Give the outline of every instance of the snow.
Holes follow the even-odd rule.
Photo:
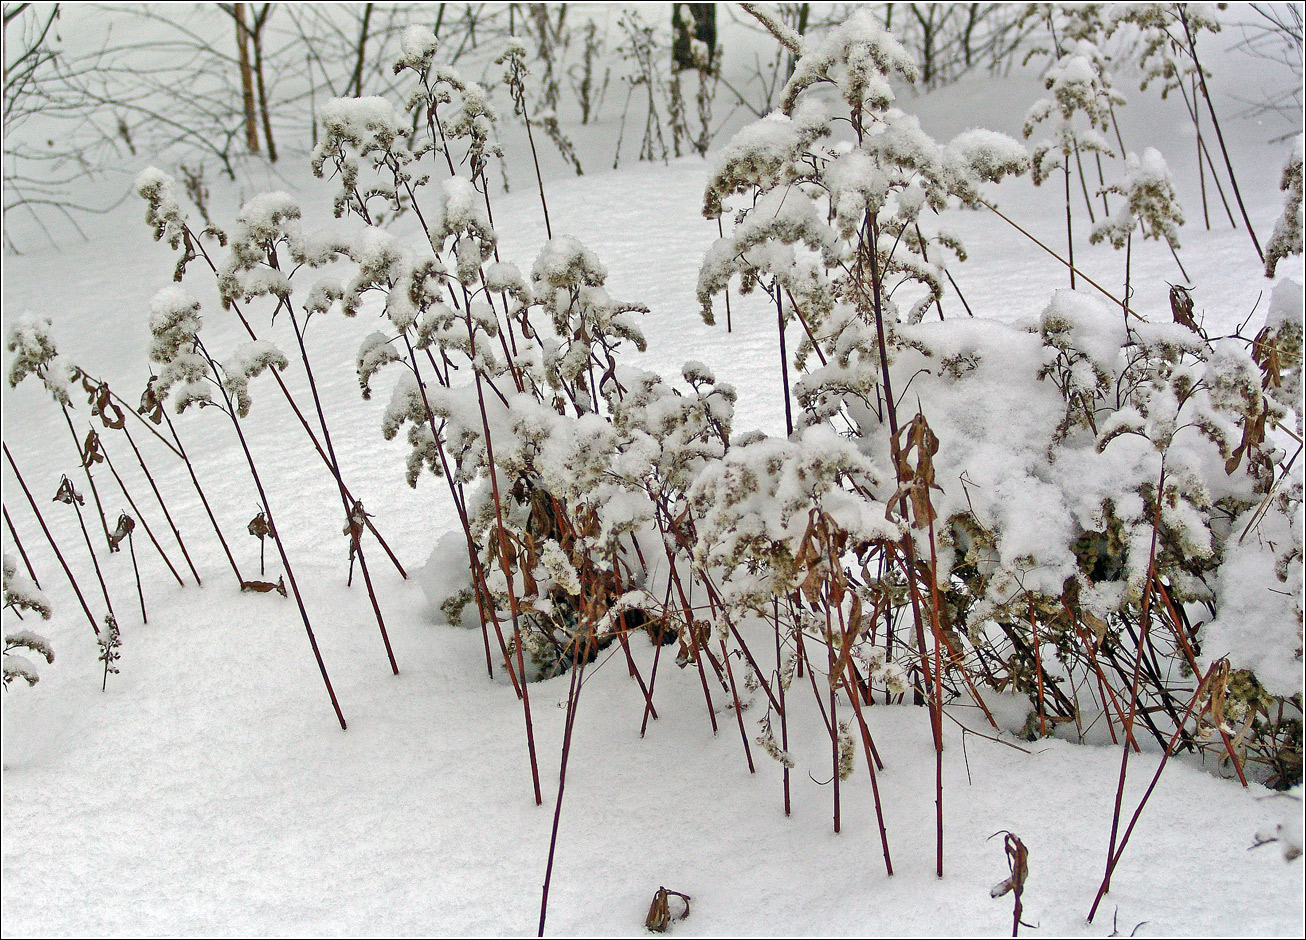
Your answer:
[[[337,491],[282,401],[269,393],[244,423],[350,726],[336,729],[291,598],[240,593],[195,499],[172,504],[205,583],[178,588],[154,556],[141,556],[151,622],[124,615],[120,667],[101,694],[99,648],[6,470],[6,501],[56,612],[42,628],[59,658],[4,695],[3,908],[6,934],[505,934],[534,930],[552,816],[567,678],[531,686],[545,806],[533,804],[519,705],[504,677],[487,680],[479,631],[445,623],[440,605],[466,581],[467,545],[440,480],[405,487],[405,457],[433,460],[417,387],[390,340],[412,312],[368,305],[364,281],[323,280],[313,310],[340,300],[365,321],[317,317],[308,339],[345,475],[413,575],[407,582],[368,549],[401,675],[391,677],[358,576],[349,589]],[[681,935],[798,933],[1006,935],[1012,909],[989,892],[1008,872],[997,831],[1014,831],[1030,849],[1025,918],[1043,935],[1194,934],[1298,935],[1303,927],[1300,872],[1274,845],[1248,851],[1260,834],[1300,845],[1300,804],[1181,758],[1167,764],[1094,925],[1083,923],[1105,860],[1119,749],[989,734],[969,708],[952,709],[945,724],[946,878],[933,877],[933,758],[925,709],[876,705],[867,717],[886,766],[878,775],[896,875],[885,875],[862,753],[844,789],[842,832],[831,832],[828,738],[815,707],[792,706],[793,817],[783,815],[779,763],[762,754],[749,775],[729,709],[713,737],[693,670],[660,673],[656,720],[639,736],[643,698],[614,651],[591,667],[579,705],[550,904],[549,933],[637,934],[659,884],[692,896],[692,915],[672,928]],[[546,241],[537,194],[526,188],[493,197],[501,262],[485,265],[488,289],[565,305],[571,289],[587,290],[591,310],[612,312],[606,291],[649,304],[631,319],[650,340],[617,371],[629,403],[678,433],[662,443],[635,434],[596,499],[605,537],[647,520],[650,502],[638,487],[654,463],[696,460],[707,415],[729,425],[733,448],[710,485],[745,493],[735,531],[800,541],[806,521],[784,513],[815,478],[848,528],[896,535],[895,523],[841,498],[836,473],[891,479],[888,453],[862,453],[821,425],[784,435],[773,298],[731,292],[732,328],[699,322],[698,266],[719,235],[699,214],[709,179],[778,185],[819,120],[775,115],[712,157],[546,182],[555,238]],[[949,320],[901,328],[923,367],[954,360],[961,376],[922,375],[913,385],[939,438],[937,511],[1009,512],[1014,491],[1030,509],[1004,521],[993,564],[1030,560],[1026,584],[1058,587],[1073,566],[1061,534],[1091,523],[1119,478],[1155,477],[1159,460],[1150,442],[1131,434],[1046,472],[1048,443],[1065,412],[1060,397],[1018,398],[1014,370],[1033,382],[1053,340],[1082,355],[1074,380],[1089,388],[1110,368],[1126,326],[1118,308],[1087,289],[1065,290],[1065,270],[987,213],[948,211],[943,220],[969,248],[970,260],[949,265],[977,318],[969,320],[951,290],[941,299]],[[270,346],[254,347],[212,290],[200,298],[168,286],[174,259],[150,241],[135,203],[107,215],[88,245],[6,258],[5,318],[34,356],[49,358],[41,336],[133,401],[153,333],[165,381],[208,374],[183,348],[200,329],[241,376],[276,361]],[[1204,626],[1203,667],[1227,651],[1277,693],[1302,687],[1291,601],[1302,593],[1300,564],[1288,568],[1274,622],[1247,619],[1266,599],[1241,596],[1239,582],[1265,584],[1302,524],[1300,516],[1246,538],[1223,574],[1232,604]],[[1198,226],[1191,149],[1141,97],[1120,115],[1125,133],[1176,155],[1172,173],[1189,209],[1184,254],[1210,335],[1247,317],[1264,282],[1244,231]],[[928,130],[983,178],[1021,159],[1013,140],[973,129],[977,123],[1015,134],[1020,115],[975,114],[1029,98],[1022,80],[985,80],[910,102]],[[250,568],[258,548],[239,531],[257,503],[233,435],[209,409],[191,409],[176,424],[242,566]],[[77,460],[45,389],[30,381],[5,393],[6,440],[28,480],[53,481]],[[1179,276],[1164,246],[1135,243],[1132,306],[1160,322],[1131,328],[1147,346],[1196,342],[1170,321],[1166,282]],[[569,436],[516,398],[490,420],[548,434],[546,467],[576,466],[576,491],[603,451],[594,414]],[[431,248],[412,219],[399,235],[351,229],[350,256],[375,279],[409,277]],[[494,250],[480,197],[465,180],[444,183],[432,235],[468,239],[480,261]],[[1016,179],[995,188],[1002,207],[1050,242],[1065,232],[1056,200]],[[303,168],[285,171],[295,193],[245,217],[275,233],[301,202],[307,227],[330,223],[326,200]],[[1276,157],[1247,163],[1253,221],[1266,232],[1281,212]],[[1301,322],[1301,287],[1282,277],[1252,319],[1277,330]],[[179,237],[180,203],[163,173],[143,174],[158,238]],[[139,433],[164,494],[189,492],[189,476],[143,428]],[[1125,265],[1108,247],[1084,245],[1075,263],[1118,293]],[[1026,699],[984,693],[1003,728],[1019,731],[1029,713]],[[1134,756],[1124,806],[1135,806],[1160,755]],[[410,67],[427,68],[435,41],[414,27],[402,43]],[[135,597],[129,558],[106,562],[114,598]],[[892,59],[893,48],[862,25],[839,40]],[[437,413],[480,434],[480,416],[460,413],[432,393]],[[1000,403],[1003,434],[986,434],[979,400]],[[1154,413],[1120,412],[1140,431],[1168,420],[1160,399]],[[80,544],[73,519],[48,517],[66,551]],[[646,676],[658,650],[637,635],[631,651]],[[234,186],[217,196],[228,219],[248,196]],[[1264,153],[1249,123],[1234,158]],[[297,365],[283,377],[301,403],[311,400]],[[569,562],[554,552],[548,576],[567,583]],[[758,694],[744,721],[754,735],[765,700]],[[897,662],[874,663],[882,682],[902,677]],[[373,381],[376,401],[360,402],[358,381]],[[448,308],[427,313],[433,337]],[[793,222],[777,198],[770,219]],[[409,440],[387,443],[407,419]],[[1216,458],[1193,443],[1191,460]],[[740,576],[740,591],[767,588]]]

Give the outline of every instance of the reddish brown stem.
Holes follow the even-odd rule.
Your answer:
[[[134,550],[134,541],[130,532],[128,532],[127,537],[131,559],[138,589],[138,597],[142,614],[142,621],[144,625],[148,623],[142,585],[136,556]]]
[[[100,636],[100,628],[86,601],[74,576],[48,527],[9,450],[6,443],[2,445],[4,455],[21,487],[47,541],[60,564],[81,605],[96,636]]]
[[[265,516],[293,594],[315,659],[327,690],[332,706],[342,730],[347,730],[347,723],[340,707],[318,646],[308,613],[272,513],[268,499],[234,406],[221,379],[221,374],[218,367],[201,342],[196,338],[196,347],[208,362],[215,382],[221,391],[226,402],[226,411],[231,420],[259,495]],[[277,370],[271,370],[275,376]]]
[[[165,408],[161,411],[180,453],[194,487],[198,495],[226,557],[238,581],[238,585],[244,585],[244,579],[239,570],[237,564],[195,473],[193,465],[185,451],[175,427],[168,416]]]
[[[353,506],[347,493],[332,441],[304,340],[304,335],[291,305],[287,302],[284,306],[288,312],[297,341],[327,453],[330,468],[337,483],[353,551],[351,558],[356,554],[370,601],[393,675],[398,675],[399,670],[372,582],[360,535],[354,528],[352,510]]]
[[[19,552],[29,576],[39,590],[41,586],[14,526],[7,510],[7,506],[3,506],[3,512],[4,520],[14,543]]]
[[[124,425],[123,431],[146,478],[151,488],[188,566],[198,585],[202,585],[202,581],[190,556],[179,531],[153,478],[146,464],[140,451],[130,433]]]
[[[101,444],[100,453],[104,456],[107,466],[132,510],[140,521],[152,543],[167,567],[180,586],[184,587],[185,583],[157,539],[145,518],[127,489],[124,482],[114,466],[105,447]]]

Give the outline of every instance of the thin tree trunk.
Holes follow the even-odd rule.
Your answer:
[[[346,94],[355,97],[362,96],[362,82],[365,59],[366,44],[369,37],[369,26],[374,4],[369,2],[364,7],[356,58],[354,70]]]
[[[262,33],[272,9],[270,4],[264,4],[262,12],[256,17],[252,37],[254,56],[253,68],[269,161],[275,163],[277,159],[277,152],[273,135],[264,75]]]
[[[253,74],[251,69],[248,45],[249,33],[246,24],[244,3],[235,3],[232,8],[236,26],[237,46],[238,46],[247,147],[252,154],[260,151],[257,127],[257,118],[253,80]]]

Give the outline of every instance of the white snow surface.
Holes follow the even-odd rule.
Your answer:
[[[445,625],[422,589],[444,591],[461,547],[454,512],[438,480],[404,485],[404,443],[383,441],[378,425],[398,376],[384,373],[370,402],[360,401],[354,357],[377,312],[364,307],[358,322],[332,314],[313,319],[308,342],[344,475],[412,575],[405,583],[374,547],[368,555],[401,672],[392,677],[359,576],[346,588],[347,547],[336,490],[268,378],[245,425],[350,729],[337,728],[292,599],[239,592],[182,468],[137,422],[133,425],[205,583],[180,587],[138,538],[149,622],[142,624],[127,553],[102,558],[123,632],[121,671],[102,693],[95,640],[6,465],[4,499],[56,612],[40,629],[60,655],[35,685],[3,696],[3,930],[6,935],[139,934],[502,935],[534,932],[553,812],[568,679],[539,682],[530,688],[545,804],[534,805],[520,706],[504,679],[487,680],[480,631]],[[809,699],[792,696],[793,817],[783,815],[779,765],[754,748],[757,774],[749,775],[732,715],[718,694],[720,733],[713,738],[695,674],[664,667],[656,691],[659,719],[639,738],[643,699],[619,660],[592,667],[580,699],[549,905],[549,934],[642,934],[647,906],[660,885],[692,896],[692,916],[671,928],[678,935],[1007,935],[1012,907],[988,892],[1008,874],[998,831],[1016,832],[1030,850],[1024,914],[1030,936],[1194,935],[1300,935],[1303,929],[1301,867],[1254,840],[1284,823],[1283,799],[1178,758],[1169,763],[1137,827],[1095,924],[1084,922],[1105,864],[1120,753],[1117,748],[985,738],[974,710],[956,709],[945,728],[946,877],[934,876],[934,758],[925,708],[875,706],[867,716],[886,769],[878,775],[895,875],[886,876],[864,764],[844,783],[842,832],[832,833],[828,741]],[[731,297],[733,333],[701,323],[695,289],[700,263],[717,230],[699,214],[709,164],[692,159],[547,182],[554,234],[574,234],[608,272],[608,289],[652,308],[640,324],[651,343],[635,364],[673,378],[690,358],[739,389],[735,431],[784,427],[774,322],[763,297]],[[5,329],[24,311],[51,316],[58,349],[133,403],[144,384],[151,295],[170,280],[175,257],[151,240],[138,201],[100,218],[88,243],[5,258]],[[1191,141],[1181,132],[1150,140],[1177,115],[1173,101],[1123,109],[1125,139],[1161,147],[1189,207],[1182,254],[1207,326],[1234,327],[1259,303],[1250,331],[1265,317],[1269,290],[1244,232],[1200,225]],[[944,221],[970,248],[970,260],[951,269],[980,321],[1031,322],[1066,283],[1064,269],[987,213],[952,213]],[[49,502],[60,473],[77,470],[72,440],[43,388],[33,381],[4,392],[5,439],[97,610],[95,587],[70,507]],[[256,576],[258,546],[243,530],[259,505],[232,433],[209,408],[173,417],[246,577]],[[908,103],[942,140],[978,124],[1013,135],[1021,118],[1001,102],[1033,100],[1037,83],[980,79]],[[1279,154],[1249,122],[1232,140],[1254,224],[1268,234],[1279,211]],[[546,241],[537,193],[523,185],[494,202],[501,257],[525,271]],[[1168,322],[1167,280],[1180,280],[1169,253],[1150,243],[1133,251],[1134,309]],[[1065,234],[1055,199],[1019,179],[997,187],[998,206],[1055,246]],[[293,179],[306,233],[330,224],[330,191],[303,172]],[[228,351],[248,339],[209,288],[203,300],[206,341]],[[1083,218],[1076,263],[1116,290],[1125,262],[1107,246],[1088,247]],[[214,218],[230,218],[256,189],[285,187],[280,179],[216,190]],[[1124,807],[1132,813],[1160,757],[1149,751],[1132,759]],[[1019,725],[1024,701],[986,693],[995,710]],[[299,402],[311,402],[298,361],[284,375]],[[647,676],[655,650],[641,637],[632,651]],[[261,334],[293,350],[288,323]],[[133,466],[124,468],[138,502],[148,490]],[[109,513],[122,498],[100,468]],[[404,52],[427,56],[426,38],[413,34]],[[942,301],[948,317],[965,316],[951,292]],[[74,385],[80,434],[88,411]],[[761,699],[744,715],[754,734]]]

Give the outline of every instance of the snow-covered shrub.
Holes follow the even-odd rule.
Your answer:
[[[1254,341],[1206,338],[1180,307],[1169,322],[1135,322],[1081,294],[1059,291],[1041,315],[1014,326],[975,321],[920,322],[939,292],[942,246],[929,248],[916,219],[923,208],[976,204],[980,184],[1023,166],[1016,144],[978,130],[940,147],[893,105],[887,74],[911,78],[910,62],[869,17],[856,15],[805,53],[784,95],[784,110],[742,131],[723,151],[705,197],[706,215],[735,214],[734,228],[708,252],[698,286],[705,305],[737,275],[744,291],[761,287],[775,298],[780,324],[801,328],[799,348],[781,366],[802,373],[790,388],[799,406],[789,441],[736,448],[703,476],[695,495],[703,577],[716,580],[723,600],[830,647],[831,683],[843,667],[892,650],[937,699],[986,686],[1028,694],[1033,708],[1026,732],[1086,735],[1101,714],[1113,738],[1140,720],[1164,747],[1201,670],[1222,656],[1232,663],[1219,734],[1206,740],[1185,729],[1182,744],[1264,762],[1264,776],[1284,785],[1300,777],[1300,473],[1279,441],[1300,418],[1287,393],[1300,369],[1294,338],[1299,306],[1277,297],[1268,330]],[[1067,168],[1076,148],[1108,150],[1100,135],[1116,102],[1100,53],[1081,37],[1047,74],[1052,97],[1033,108],[1026,130],[1053,118],[1056,134],[1033,155],[1036,175]],[[1173,239],[1179,214],[1162,160],[1154,151],[1135,163],[1117,191],[1127,200],[1099,229],[1099,237],[1124,240],[1141,218],[1156,237]],[[838,140],[823,106],[804,92],[817,83],[835,85],[852,131]],[[828,435],[842,441],[858,470],[811,452],[796,479],[786,465]],[[914,281],[926,290],[905,312],[892,303],[898,286]],[[1129,704],[1139,658],[1156,663],[1142,676],[1137,709]],[[910,382],[914,415],[899,415],[899,390]],[[787,628],[772,605],[785,598],[792,612]],[[1240,637],[1225,624],[1249,625]],[[815,622],[798,599],[818,609]]]

